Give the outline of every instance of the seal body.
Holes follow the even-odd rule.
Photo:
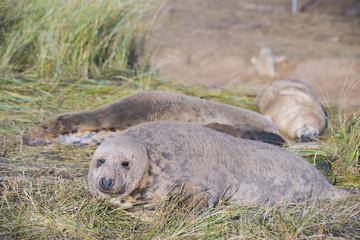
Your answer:
[[[62,136],[89,131],[91,133],[102,131],[107,131],[114,132],[123,130],[135,125],[145,122],[160,120],[166,120],[188,122],[201,125],[206,125],[211,123],[215,123],[233,125],[248,125],[254,127],[259,131],[263,131],[280,135],[276,126],[266,118],[255,112],[242,108],[224,104],[218,103],[184,95],[159,91],[147,91],[126,96],[108,103],[92,110],[79,112],[65,113],[54,117],[37,126],[26,133],[23,138],[24,142],[29,145],[34,145],[66,141]],[[82,136],[93,136],[94,134],[85,134]],[[75,139],[77,144],[82,139]]]
[[[260,112],[266,117],[276,124],[279,129],[285,136],[296,139],[301,142],[306,141],[311,141],[324,131],[327,123],[326,114],[323,107],[311,87],[301,81],[295,80],[276,80],[264,86],[257,96],[256,103]]]
[[[206,207],[216,204],[220,199],[232,204],[298,202],[308,200],[334,198],[349,195],[348,191],[329,184],[325,178],[317,169],[304,159],[282,148],[261,142],[238,138],[204,127],[182,122],[158,121],[145,123],[132,127],[123,132],[117,137],[106,141],[98,147],[91,161],[88,176],[89,189],[92,194],[104,196],[110,198],[112,202],[126,206],[130,206],[161,199],[169,193],[177,192],[183,190],[198,197]]]

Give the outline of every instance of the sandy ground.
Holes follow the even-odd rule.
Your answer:
[[[288,78],[294,78],[304,81],[314,88],[320,99],[327,104],[336,105],[342,104],[349,108],[360,105],[360,14],[351,16],[346,14],[348,7],[357,5],[350,10],[360,11],[360,0],[298,0],[298,14],[291,14],[291,0],[169,0],[161,9],[154,28],[154,32],[151,39],[152,63],[168,78],[220,87],[232,87],[245,82],[254,85],[256,90],[271,79],[260,78],[257,74],[255,66],[250,62],[251,56],[257,56],[261,47],[270,47],[277,56],[285,56],[286,60],[277,65],[277,74],[275,79]],[[304,11],[300,11],[302,7],[306,7]]]

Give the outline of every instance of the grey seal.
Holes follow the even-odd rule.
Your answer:
[[[234,106],[209,101],[194,97],[174,93],[159,91],[146,91],[133,94],[120,98],[94,109],[86,111],[65,113],[56,116],[29,130],[23,137],[24,143],[28,145],[35,145],[53,143],[99,143],[108,138],[116,136],[118,132],[140,123],[159,120],[166,120],[188,122],[201,125],[205,125],[213,123],[224,124],[233,126],[242,125],[247,125],[256,129],[255,131],[281,135],[276,126],[266,118],[256,112]]]
[[[221,199],[231,204],[264,203],[281,203],[285,202],[294,203],[309,200],[317,200],[338,198],[350,194],[347,190],[331,185],[321,173],[312,165],[304,159],[283,148],[261,142],[238,138],[201,126],[181,122],[161,121],[140,124],[128,129],[115,138],[107,140],[99,146],[95,152],[91,161],[88,176],[88,183],[91,194],[110,198],[112,202],[128,207],[142,203],[150,205],[152,201],[161,199],[169,193],[181,191],[195,195],[197,200],[202,202],[204,206],[213,206]]]

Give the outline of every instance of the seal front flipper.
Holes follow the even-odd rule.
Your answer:
[[[248,125],[239,125],[235,126],[226,124],[212,123],[204,126],[212,129],[232,136],[246,139],[255,140],[275,145],[279,146],[283,146],[286,142],[281,136],[274,133],[269,133]]]

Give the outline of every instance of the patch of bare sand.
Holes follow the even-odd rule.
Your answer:
[[[290,13],[290,0],[259,0],[255,1],[241,0],[172,0],[166,4],[155,26],[150,45],[152,50],[152,63],[159,68],[160,72],[169,77],[179,80],[193,82],[222,87],[246,82],[258,86],[269,80],[260,79],[256,73],[255,66],[250,63],[251,56],[256,56],[261,47],[266,46],[271,48],[276,55],[285,55],[286,61],[277,65],[277,78],[295,78],[303,81],[312,86],[322,101],[332,105],[338,105],[341,101],[341,96],[344,95],[346,107],[360,106],[360,16],[348,16],[344,14],[348,6],[357,2],[356,0],[347,0],[330,2],[326,0],[319,0],[307,7],[306,11],[294,15]],[[310,1],[299,1],[299,9],[303,6]],[[261,6],[260,10],[248,10],[252,6]]]

